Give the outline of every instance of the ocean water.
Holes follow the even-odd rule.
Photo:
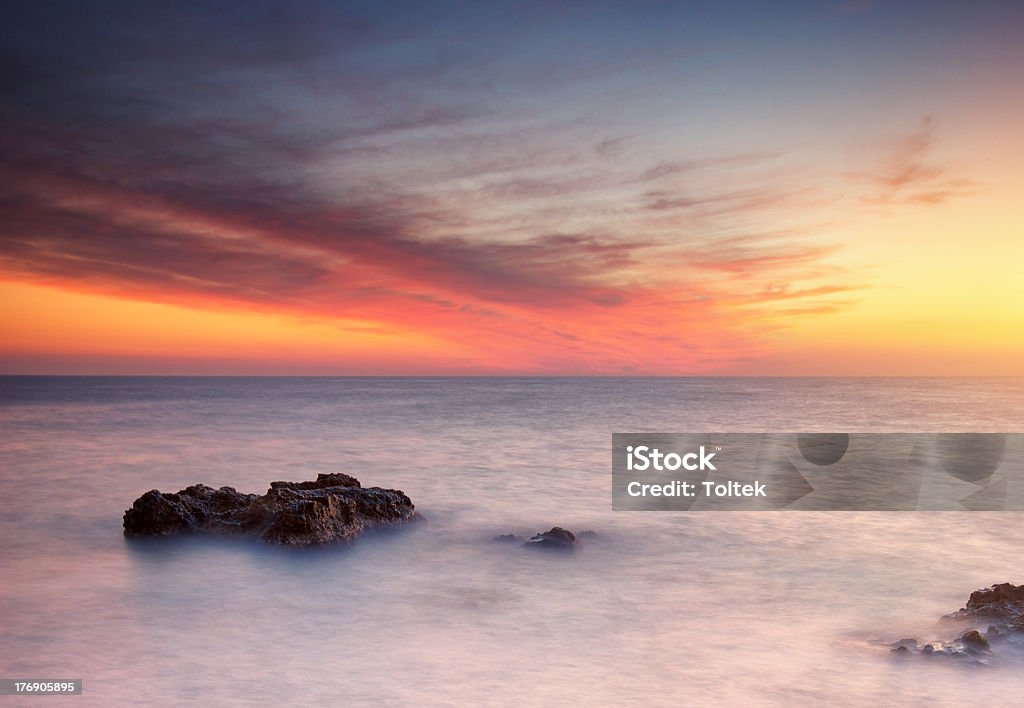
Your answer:
[[[84,696],[61,699],[81,706],[217,704],[448,705],[1018,705],[1024,692],[1024,658],[1009,654],[989,668],[891,656],[871,640],[949,638],[935,620],[962,605],[972,590],[998,582],[1023,582],[1024,515],[1016,513],[834,512],[627,513],[611,511],[610,436],[613,431],[1021,431],[1024,427],[1024,379],[630,379],[50,378],[7,377],[0,387],[0,677],[83,678]],[[122,513],[147,489],[174,491],[196,482],[262,493],[272,479],[304,480],[329,471],[347,472],[368,485],[401,488],[414,500],[425,521],[327,549],[282,549],[240,539],[124,539]],[[531,534],[555,526],[598,532],[599,538],[570,555],[541,553],[489,541],[499,533]]]

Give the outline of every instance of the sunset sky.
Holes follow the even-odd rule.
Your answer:
[[[396,3],[4,3],[0,25],[0,373],[193,374],[1024,375],[1024,3],[863,2],[766,3]]]

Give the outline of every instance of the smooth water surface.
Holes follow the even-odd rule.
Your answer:
[[[1024,582],[1018,558],[1024,545],[1024,515],[1016,513],[611,512],[610,435],[613,431],[1024,431],[1024,379],[587,379],[65,378],[6,377],[0,383],[0,672],[4,677],[84,678],[85,692],[74,705],[266,703],[411,705],[904,704],[1016,704],[1024,691],[1024,660],[1008,655],[993,667],[968,668],[949,661],[897,660],[870,640],[946,638],[935,620],[962,605],[971,590],[997,582]],[[331,470],[355,475],[363,484],[399,488],[411,496],[425,521],[361,539],[351,546],[309,550],[273,548],[245,540],[182,539],[124,540],[121,513],[146,489],[174,491],[196,482],[262,493],[273,479],[303,480]],[[554,526],[597,531],[600,539],[569,555],[538,553],[489,540],[500,533],[531,534]]]

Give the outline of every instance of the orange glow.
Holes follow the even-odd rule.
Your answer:
[[[21,180],[20,187],[54,213],[67,214],[126,236],[108,240],[107,231],[55,240],[36,236],[34,258],[0,258],[0,367],[6,373],[164,373],[666,375],[709,374],[1024,375],[1024,228],[1016,204],[1020,187],[1002,171],[982,187],[936,173],[904,195],[906,175],[898,170],[854,199],[794,201],[770,190],[753,200],[726,198],[724,213],[669,209],[665,200],[649,211],[626,212],[617,228],[644,235],[631,240],[614,233],[592,238],[602,222],[585,208],[572,213],[574,232],[524,237],[508,225],[484,239],[461,238],[424,221],[414,236],[341,209],[303,212],[309,223],[288,219],[268,222],[237,212],[210,213],[158,197],[141,198],[98,183],[39,173]],[[532,223],[529,233],[545,233],[546,208],[502,206],[502,219]],[[612,181],[596,180],[603,199],[627,202],[640,197]],[[463,207],[463,221],[487,225],[492,200]],[[960,190],[954,200],[932,196],[944,190]]]
[[[460,355],[451,345],[418,331],[388,332],[371,322],[347,319],[180,306],[13,282],[0,282],[0,322],[4,331],[4,354],[12,358],[23,359],[57,353],[69,360],[112,357],[207,359],[230,366],[231,362],[246,361],[283,365],[310,364],[328,371],[336,367],[362,366],[365,361],[374,361],[384,370],[396,364],[407,364],[411,350],[430,368]]]

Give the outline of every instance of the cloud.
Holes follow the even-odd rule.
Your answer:
[[[511,355],[556,366],[581,358],[642,369],[667,346],[680,357],[696,357],[692,339],[664,332],[682,322],[708,336],[702,351],[748,355],[747,333],[758,329],[756,318],[727,308],[738,304],[805,301],[808,313],[844,291],[817,283],[835,249],[752,232],[747,221],[792,205],[794,191],[769,150],[654,156],[640,148],[644,136],[594,128],[568,110],[549,117],[505,111],[494,99],[529,87],[537,65],[518,71],[479,42],[456,52],[442,48],[431,32],[451,33],[440,8],[421,8],[400,16],[332,3],[312,4],[300,14],[259,2],[251,7],[212,6],[193,14],[140,4],[5,7],[0,56],[6,69],[0,76],[0,180],[9,187],[0,199],[0,269],[5,277],[153,299],[367,319],[388,328],[428,330],[463,345],[494,366]],[[912,164],[924,154],[913,150],[886,184],[891,191],[911,190],[918,200],[937,199],[950,185]],[[571,76],[600,77],[601,62],[560,72],[554,85]],[[649,356],[634,351],[628,341],[654,346]],[[642,333],[638,340],[619,337],[627,325]],[[634,63],[644,69],[667,58],[655,56]],[[610,64],[624,71],[634,64],[619,57]]]
[[[935,205],[971,193],[976,184],[968,177],[955,174],[951,167],[942,164],[936,156],[935,124],[931,117],[925,117],[916,130],[895,140],[888,146],[886,155],[873,171],[853,173],[854,178],[871,186],[873,192],[865,197],[866,201],[879,205],[906,204]]]
[[[744,235],[714,239],[680,252],[680,257],[692,267],[727,273],[733,275],[760,274],[774,270],[784,271],[792,268],[820,263],[828,256],[837,252],[839,247],[834,245],[819,245],[796,241],[781,242],[778,234]]]
[[[629,267],[642,243],[618,242],[583,234],[549,234],[517,242],[472,241],[456,237],[425,240],[416,236],[417,211],[393,200],[364,204],[323,204],[280,189],[269,202],[245,189],[237,192],[226,187],[205,196],[175,189],[164,195],[137,195],[102,183],[42,173],[31,180],[20,172],[22,190],[7,198],[4,208],[8,218],[0,225],[0,255],[8,272],[24,271],[52,278],[170,290],[198,291],[265,303],[274,300],[329,308],[351,300],[419,292],[443,293],[463,299],[548,307],[566,306],[577,300],[611,305],[625,296],[599,281],[604,274]]]
[[[766,152],[748,152],[744,153],[689,159],[685,160],[663,161],[645,171],[638,177],[638,181],[653,181],[680,174],[722,167],[739,167],[763,163],[779,156],[778,153]]]

